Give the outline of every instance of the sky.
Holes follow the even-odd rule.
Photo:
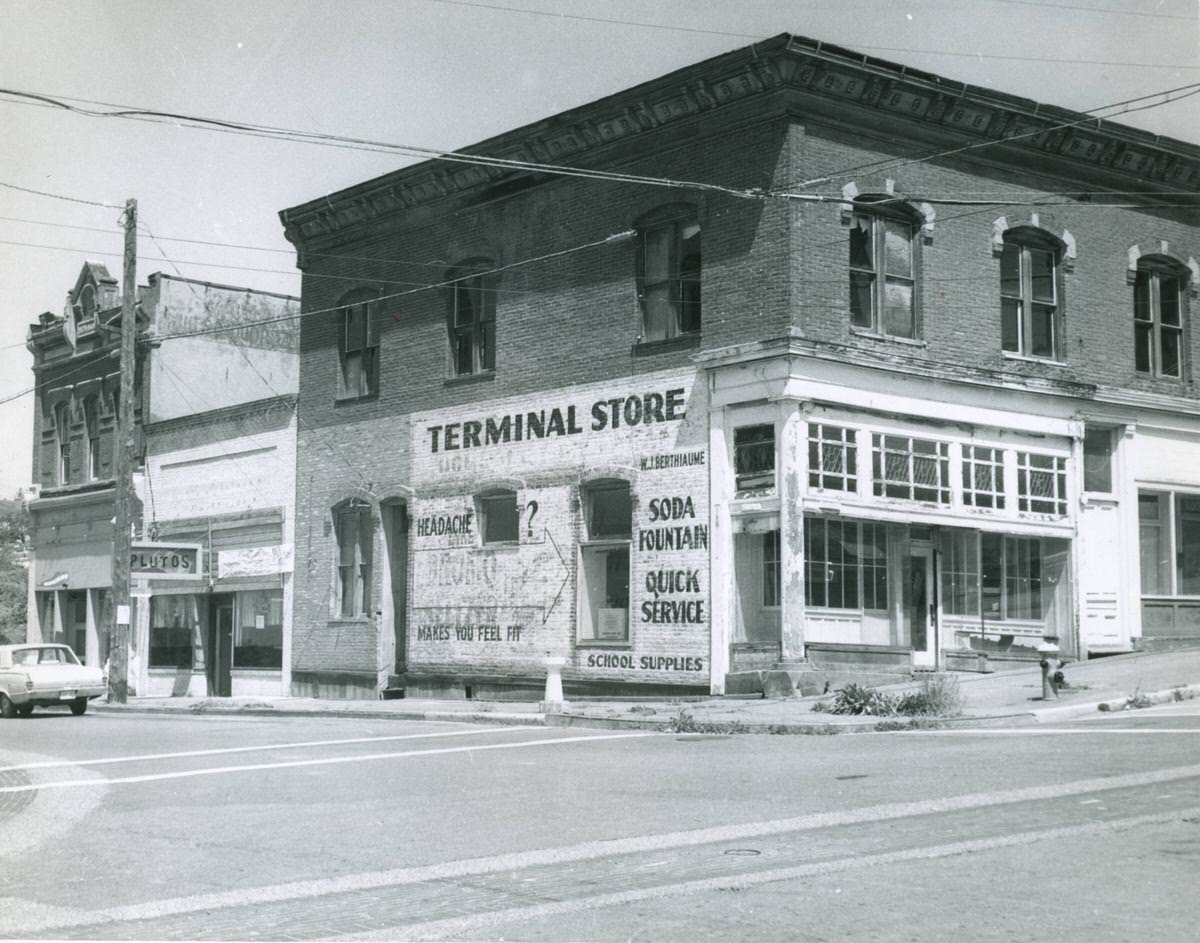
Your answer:
[[[1082,111],[1200,81],[1200,0],[654,0],[340,0],[0,0],[0,89],[34,93],[87,108],[131,107],[452,150],[607,95],[683,66],[785,32],[805,35],[964,82]],[[412,163],[410,158],[126,119],[89,117],[0,94],[0,443],[0,497],[9,497],[31,480],[32,394],[31,356],[24,347],[27,328],[43,310],[59,314],[84,260],[104,262],[119,283],[123,241],[119,206],[135,197],[139,214],[138,282],[155,271],[224,284],[299,295],[300,279],[277,212]],[[1117,119],[1152,132],[1200,144],[1199,95]]]

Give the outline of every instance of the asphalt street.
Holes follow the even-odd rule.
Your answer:
[[[1200,922],[1200,709],[1192,702],[1050,726],[823,736],[717,736],[354,719],[51,713],[0,723],[0,843],[7,861],[0,896],[0,935],[5,938],[180,939],[893,940],[1008,940],[1052,935],[1058,940],[1195,940]]]

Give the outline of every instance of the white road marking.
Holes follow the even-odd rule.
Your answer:
[[[1029,727],[1027,728],[971,728],[922,730],[918,729],[895,732],[871,732],[865,735],[890,736],[897,732],[906,737],[929,736],[954,737],[982,736],[987,737],[1028,737],[1035,736],[1086,735],[1090,736],[1128,733],[1142,735],[1200,735],[1200,729],[1135,727],[1131,728],[1119,728]]]
[[[0,767],[0,772],[65,767],[78,767],[166,759],[184,758],[323,746],[334,746],[364,743],[398,741],[426,738],[436,738],[519,732],[527,733],[529,728],[507,727],[489,727],[466,730],[430,732],[426,733],[338,739],[319,740],[251,746],[220,748],[152,754],[140,754],[85,760],[48,761]]]
[[[0,794],[9,793],[141,783],[234,773],[290,768],[335,765],[379,760],[416,757],[569,743],[660,736],[657,732],[631,732],[625,733],[567,737],[420,750],[369,754],[231,766],[214,767],[122,777],[37,782],[24,785],[0,787]]]
[[[388,941],[398,939],[464,938],[467,933],[605,907],[617,908],[632,903],[709,891],[738,890],[765,884],[907,862],[935,859],[1032,844],[1038,842],[1167,823],[1200,813],[1200,807],[1173,813],[1158,813],[1103,822],[1095,822],[870,855],[857,854],[849,857],[757,872],[680,882],[648,888],[543,904],[516,907],[462,917],[399,925],[382,930],[328,938],[361,941]]]
[[[611,839],[418,866],[261,886],[132,904],[83,913],[76,917],[28,917],[20,927],[22,935],[71,926],[86,926],[166,917],[233,907],[252,906],[428,882],[445,881],[548,865],[560,865],[609,857],[668,850],[789,833],[973,809],[1010,803],[1035,802],[1124,788],[1134,788],[1200,777],[1200,766],[1188,766],[999,791],[872,806],[772,820],[720,826],[620,839]],[[1169,821],[1200,815],[1198,808],[1119,821]],[[951,847],[1002,847],[1008,838],[998,838],[958,844]],[[380,938],[416,938],[415,932],[393,933]],[[1033,833],[1047,838],[1064,830],[1051,830]],[[1082,828],[1103,828],[1109,823],[1093,823]],[[868,860],[871,856],[857,856],[851,861]],[[478,749],[505,747],[509,745],[490,745]]]

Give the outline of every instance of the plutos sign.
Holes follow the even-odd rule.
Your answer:
[[[200,545],[151,543],[135,543],[132,547],[130,557],[130,576],[147,578],[200,579]]]

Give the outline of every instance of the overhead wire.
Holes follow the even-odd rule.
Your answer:
[[[434,3],[479,9],[593,23],[643,28],[762,41],[769,38],[758,33],[746,33],[705,29],[675,24],[662,24],[508,6],[476,0],[426,0]],[[1152,62],[1147,63],[1053,57],[1024,56],[907,48],[855,43],[857,49],[925,55],[956,57],[976,59],[1094,65],[1142,68],[1196,68],[1200,67]],[[1091,8],[1080,8],[1096,13],[1118,13],[1124,11],[1102,10]],[[1195,20],[1188,17],[1178,17],[1182,19]]]

